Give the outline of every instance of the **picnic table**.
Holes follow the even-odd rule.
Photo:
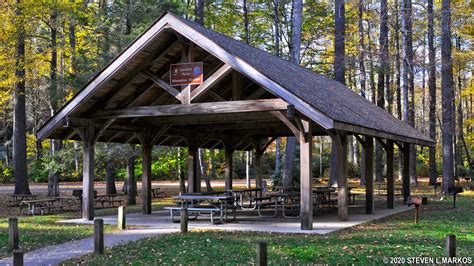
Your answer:
[[[54,203],[58,201],[57,199],[51,198],[44,198],[46,199],[26,200],[21,203],[26,205],[28,209],[28,213],[34,216],[35,214],[35,210],[39,209],[41,215],[43,215],[45,210],[47,210],[49,214],[50,212],[51,214],[54,209]]]
[[[176,212],[180,212],[182,208],[187,208],[188,211],[191,212],[191,219],[197,219],[198,216],[204,213],[210,213],[211,223],[216,223],[214,217],[215,214],[218,214],[219,219],[217,223],[222,223],[228,220],[229,210],[233,215],[234,221],[236,217],[235,210],[235,196],[227,195],[217,195],[207,194],[193,193],[191,194],[181,194],[172,198],[179,201],[179,206],[173,207],[165,207],[165,209],[170,210],[171,218],[173,222],[179,222],[174,218]],[[202,205],[203,202],[207,205]]]
[[[317,205],[321,207],[325,207],[330,208],[334,207],[336,200],[331,200],[331,194],[335,193],[336,189],[332,187],[317,187],[319,188],[314,188],[313,191]]]
[[[241,209],[246,210],[254,210],[256,207],[256,200],[258,197],[258,193],[262,191],[262,189],[258,188],[249,188],[245,189],[233,189],[228,191],[233,194],[237,199],[236,203]],[[245,204],[244,201],[248,201]]]
[[[160,191],[162,190],[159,188],[152,188],[151,190],[153,197],[154,198],[165,197],[166,195],[164,191]]]
[[[299,212],[300,206],[300,192],[274,192],[269,194],[265,197],[259,198],[257,200],[257,209],[259,216],[264,217],[276,217],[280,210],[283,218],[299,218],[300,216]],[[272,215],[266,215],[262,214],[262,210],[266,209],[274,210]],[[298,212],[298,215],[289,215],[288,212]]]
[[[121,204],[123,199],[121,197],[125,196],[125,194],[123,193],[117,193],[113,194],[95,195],[95,201],[96,203],[100,203],[103,206],[101,207],[105,207],[105,203],[108,203],[108,207],[115,207],[115,203]]]
[[[20,206],[23,201],[32,200],[36,200],[38,197],[38,195],[30,194],[12,194],[7,196],[11,197],[10,198],[7,202],[7,206],[10,207],[20,207]]]

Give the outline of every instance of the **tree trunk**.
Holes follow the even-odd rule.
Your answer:
[[[106,194],[115,194],[117,193],[116,189],[115,180],[115,166],[112,160],[108,160],[106,163]]]
[[[196,0],[195,5],[195,22],[196,22],[201,25],[204,25],[204,1],[206,0]]]
[[[334,21],[335,25],[334,36],[334,73],[335,80],[345,84],[345,5],[344,0],[335,0],[335,16]],[[336,143],[332,143],[331,153],[330,170],[330,180],[329,185],[332,186],[337,184],[337,175],[338,171],[336,168],[338,164],[337,157],[337,147]]]
[[[244,20],[244,37],[245,43],[247,43],[248,44],[250,40],[249,25],[248,15],[247,4],[247,0],[243,0],[242,5]]]
[[[180,193],[184,193],[186,192],[185,179],[185,171],[183,171],[181,163],[182,158],[181,147],[178,147],[177,151],[178,163],[178,169],[177,169],[179,181],[179,185]]]
[[[413,127],[415,127],[414,118],[414,87],[413,58],[412,35],[412,5],[411,0],[403,0],[403,14],[402,18],[403,30],[403,49],[404,53],[403,68],[403,92],[404,114],[404,120]],[[416,165],[416,150],[414,145],[410,145],[410,183],[417,186]]]
[[[368,20],[367,23],[368,27],[367,32],[368,45],[369,65],[369,72],[370,84],[371,98],[371,102],[375,104],[376,102],[376,90],[374,64],[372,48],[371,26],[371,21]]]
[[[395,20],[395,24],[394,35],[396,51],[395,63],[396,67],[396,108],[397,118],[401,120],[403,119],[402,112],[402,104],[401,83],[401,66],[400,43],[400,38],[399,34],[400,30],[400,23],[399,19],[400,15],[399,8],[399,4],[398,0],[394,0]],[[402,152],[398,149],[398,164],[399,168],[398,175],[398,180],[401,181],[402,179],[402,171],[401,171],[403,164],[402,156]]]
[[[450,0],[442,0],[442,19],[441,23],[442,41],[441,51],[442,59],[441,79],[442,95],[442,141],[443,163],[442,168],[443,176],[442,189],[444,193],[447,193],[449,187],[454,186],[454,176],[453,169],[454,171],[453,158],[453,127],[454,122],[453,119],[453,107],[454,95],[452,85],[453,82],[452,77],[453,72],[452,70],[451,47],[451,15]]]
[[[279,57],[280,55],[280,47],[279,14],[279,0],[275,0],[273,1],[274,5],[274,14],[273,12],[274,20],[274,43],[275,55]],[[280,153],[281,145],[281,137],[277,137],[275,143],[275,168],[272,177],[273,180],[280,180],[281,176],[281,151]]]
[[[379,63],[378,72],[377,97],[377,104],[380,108],[385,109],[385,77],[387,76],[389,67],[388,59],[388,44],[389,46],[388,37],[388,15],[387,0],[382,0],[380,3],[380,18],[381,22],[380,24],[379,47]],[[384,179],[383,174],[383,151],[380,143],[377,140],[375,147],[375,174],[377,182],[383,182]]]
[[[433,0],[428,0],[428,5],[427,9],[428,13],[428,50],[429,64],[428,69],[429,105],[429,134],[432,139],[436,141],[436,106],[437,102],[436,95],[436,53],[434,43],[434,19]],[[429,147],[429,176],[430,184],[435,184],[437,181],[437,175],[436,152],[436,147]]]
[[[460,177],[459,169],[463,168],[463,150],[462,145],[463,133],[463,129],[462,96],[461,98],[462,90],[462,67],[461,62],[462,61],[458,60],[458,69],[457,82],[458,86],[457,87],[458,103],[457,107],[455,106],[457,110],[456,122],[457,130],[455,129],[453,130],[454,134],[457,134],[455,145],[456,149],[455,154],[455,177]],[[455,38],[456,42],[456,46],[458,54],[463,54],[462,49],[461,42],[461,38],[462,37],[458,36]],[[453,96],[456,97],[456,92]]]
[[[335,17],[334,24],[335,22],[334,41],[334,73],[335,80],[345,84],[345,7],[344,0],[335,0]]]
[[[132,150],[131,154],[128,158],[127,163],[127,191],[128,205],[136,205],[137,187],[137,183],[135,177],[135,145],[131,145]]]
[[[365,60],[365,47],[364,40],[365,42],[364,33],[363,20],[364,4],[364,0],[359,0],[358,7],[358,22],[359,44],[359,69],[361,78],[360,79],[360,93],[362,97],[366,98],[366,83]],[[365,183],[365,168],[360,166],[361,183],[359,184],[364,185]],[[361,166],[365,164],[365,156],[364,147],[361,147]]]
[[[201,176],[205,178],[204,179],[206,184],[206,190],[208,191],[212,191],[211,183],[210,180],[210,176],[207,172],[206,168],[206,164],[203,152],[205,151],[201,148],[199,148],[198,151],[199,162],[200,164]]]
[[[14,97],[14,110],[13,133],[13,167],[15,179],[15,187],[14,194],[31,194],[28,182],[27,168],[26,119],[25,92],[25,31],[23,23],[20,0],[16,0],[16,4],[15,17],[20,18],[16,25],[17,36],[16,51],[15,76]]]
[[[51,50],[50,73],[50,100],[51,116],[53,116],[58,109],[59,101],[60,103],[61,96],[59,92],[57,80],[57,30],[56,26],[57,22],[57,11],[55,6],[53,6],[53,12],[50,18],[50,33],[51,41],[50,46]],[[59,172],[51,172],[48,178],[48,196],[56,196],[54,190],[56,185],[54,180],[59,180]],[[56,153],[60,150],[60,146],[59,140],[51,140],[51,154],[52,160],[55,160]]]
[[[291,39],[290,56],[291,62],[295,64],[299,64],[300,60],[301,33],[302,27],[302,16],[303,4],[302,0],[293,0],[292,5],[293,5],[292,22],[292,32]],[[285,160],[283,172],[282,183],[284,186],[288,186],[293,185],[294,181],[293,173],[294,160],[297,142],[296,137],[288,137],[286,145],[285,156],[284,155]]]
[[[358,9],[358,22],[359,44],[359,60],[360,82],[360,92],[361,96],[365,98],[366,96],[366,83],[365,60],[365,50],[364,37],[363,18],[364,6],[364,2],[363,0],[359,0]]]

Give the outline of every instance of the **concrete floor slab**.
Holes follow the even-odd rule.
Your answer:
[[[391,209],[376,209],[373,214],[364,214],[365,208],[361,207],[349,208],[349,221],[338,221],[336,212],[324,213],[319,213],[314,216],[313,226],[314,230],[300,230],[300,219],[270,218],[263,218],[255,215],[255,213],[243,212],[237,212],[237,220],[221,224],[211,224],[209,217],[200,217],[196,220],[189,220],[189,229],[200,229],[213,230],[236,231],[263,232],[281,233],[302,234],[326,234],[389,216],[412,209],[413,208],[401,205]],[[160,229],[179,229],[179,223],[173,223],[169,215],[169,211],[162,210],[156,211],[149,215],[139,213],[127,214],[127,225],[145,227]],[[96,218],[103,218],[105,224],[117,224],[117,216],[104,216]],[[85,221],[82,219],[63,220],[64,223],[74,223],[78,224],[93,223],[90,221]]]

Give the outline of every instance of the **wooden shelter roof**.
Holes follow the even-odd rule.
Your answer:
[[[316,123],[313,134],[322,135],[338,130],[423,145],[433,145],[434,141],[336,81],[209,29],[167,12],[87,84],[84,88],[50,119],[43,126],[38,133],[38,138],[79,139],[73,128],[93,123],[103,130],[99,142],[139,143],[136,133],[152,131],[159,132],[157,144],[166,145],[185,145],[183,138],[195,137],[202,138],[201,147],[221,148],[223,140],[230,136],[242,138],[236,145],[237,149],[248,149],[252,140],[260,137],[288,136],[293,134],[292,129],[277,114],[292,108],[300,115],[309,118]],[[186,107],[180,106],[181,91],[169,85],[169,69],[171,64],[181,62],[188,46],[192,46],[193,61],[202,61],[204,65],[205,82],[191,92],[191,104]],[[234,110],[230,111],[224,102],[232,103]]]

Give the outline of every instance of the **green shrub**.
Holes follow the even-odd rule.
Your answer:
[[[14,177],[13,170],[10,166],[7,166],[3,167],[2,171],[0,171],[0,183],[13,183],[14,181]]]

